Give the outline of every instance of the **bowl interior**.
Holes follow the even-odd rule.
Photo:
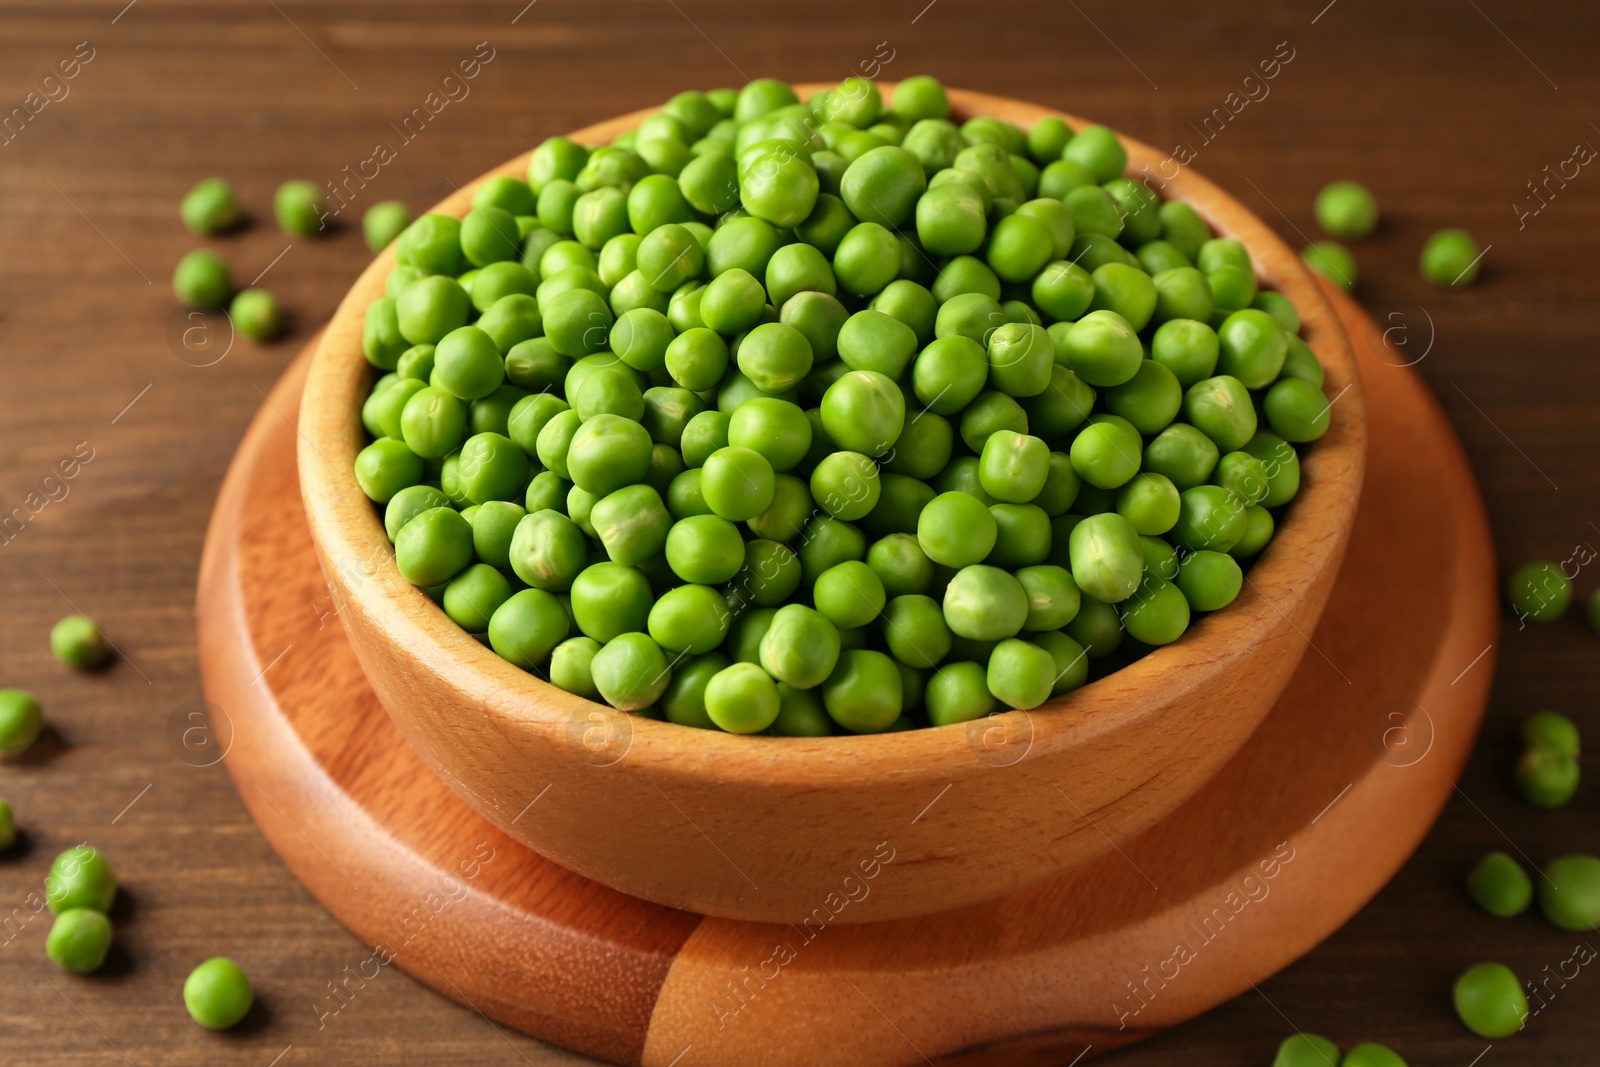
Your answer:
[[[1220,672],[1247,670],[1251,648],[1270,630],[1280,627],[1315,575],[1338,564],[1359,495],[1365,448],[1364,407],[1352,353],[1334,311],[1296,254],[1247,209],[1205,179],[1148,145],[1123,136],[1129,157],[1128,176],[1147,180],[1163,198],[1189,201],[1218,235],[1236,237],[1249,248],[1261,283],[1290,299],[1302,318],[1302,337],[1323,362],[1332,409],[1330,430],[1302,458],[1302,486],[1268,548],[1247,572],[1245,588],[1230,607],[1198,620],[1182,638],[1097,681],[1028,712],[1004,712],[982,728],[1026,732],[1034,751],[1048,753],[1104,731],[1128,729],[1144,714],[1139,693],[1191,689],[1198,698]],[[399,575],[380,517],[349,474],[363,434],[358,412],[373,375],[360,346],[365,309],[382,291],[395,254],[392,246],[377,257],[346,295],[315,356],[302,405],[300,459],[303,494],[324,565],[354,576],[360,607],[369,620],[460,690],[496,693],[486,712],[500,716],[504,729],[567,730],[598,715],[613,719],[623,714],[567,693],[506,662],[456,626],[439,608]],[[970,724],[883,734],[806,739],[736,736],[627,715],[630,763],[685,782],[803,782],[828,773],[892,778],[914,767],[919,778],[944,767],[971,766]],[[1062,115],[1076,129],[1089,120],[1017,101],[952,88],[949,93],[957,119],[985,113],[1027,126],[1045,115]],[[525,175],[527,153],[480,177],[431,210],[462,217],[478,184],[495,174]],[[583,143],[602,144],[657,110],[651,107],[573,133]],[[829,87],[800,84],[802,95]]]

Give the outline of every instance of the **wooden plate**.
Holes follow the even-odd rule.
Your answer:
[[[834,919],[872,889],[870,878],[846,882],[800,927],[710,919],[637,900],[580,878],[527,850],[477,815],[405,745],[357,666],[313,553],[296,482],[294,415],[307,361],[296,362],[251,425],[222,490],[206,543],[197,603],[211,738],[228,746],[227,765],[262,832],[308,889],[361,939],[440,992],[540,1038],[619,1063],[648,1065],[1061,1063],[1128,1043],[1199,1014],[1289,964],[1347,920],[1397,871],[1436,818],[1466,757],[1488,696],[1497,608],[1487,524],[1471,474],[1445,418],[1412,371],[1390,365],[1372,325],[1348,298],[1332,294],[1358,354],[1370,419],[1370,468],[1343,572],[1292,682],[1265,722],[1221,774],[1167,819],[1083,868],[1004,898],[923,918],[849,926]],[[582,804],[581,795],[537,797],[517,818],[540,819],[540,804]],[[1073,826],[1040,832],[1042,850]],[[594,833],[606,833],[606,812],[594,812]]]

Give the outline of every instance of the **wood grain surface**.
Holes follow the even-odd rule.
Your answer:
[[[654,102],[687,85],[738,84],[744,77],[835,78],[892,51],[885,77],[921,72],[1101,118],[1155,145],[1189,143],[1197,170],[1235,193],[1293,244],[1314,232],[1309,200],[1326,180],[1355,176],[1372,186],[1387,214],[1378,235],[1359,247],[1361,299],[1430,384],[1462,437],[1484,489],[1503,566],[1537,556],[1561,560],[1595,542],[1599,283],[1590,267],[1600,212],[1594,177],[1569,163],[1579,142],[1600,143],[1592,47],[1600,17],[1588,5],[1318,0],[1271,5],[937,3],[761,5],[721,2],[272,3],[72,2],[6,3],[0,11],[0,104],[55,96],[0,150],[0,342],[7,402],[0,410],[0,506],[26,509],[0,547],[4,683],[32,688],[45,703],[53,734],[29,759],[0,765],[0,785],[28,836],[0,862],[0,969],[7,1059],[35,1064],[568,1063],[578,1059],[503,1030],[388,968],[345,1001],[329,988],[372,953],[327,915],[271,853],[224,773],[184,735],[199,692],[192,601],[205,520],[239,436],[299,344],[327,317],[367,260],[353,221],[365,203],[396,196],[420,207],[547,135]],[[1485,1047],[1451,1018],[1447,987],[1464,965],[1490,957],[1532,977],[1571,958],[1574,940],[1530,916],[1499,922],[1481,916],[1459,890],[1460,873],[1489,847],[1537,859],[1600,848],[1592,787],[1558,814],[1524,808],[1506,786],[1518,718],[1543,706],[1564,710],[1592,729],[1600,663],[1592,638],[1571,620],[1535,631],[1503,625],[1490,723],[1439,826],[1380,898],[1298,965],[1196,1021],[1115,1056],[1116,1063],[1262,1064],[1290,1026],[1395,1045],[1414,1063],[1468,1065]],[[262,277],[295,313],[296,333],[278,346],[236,345],[209,367],[179,357],[166,281],[178,256],[200,242],[221,250],[242,282]],[[45,925],[28,904],[53,853],[86,838],[105,848],[124,878],[116,957],[99,978],[69,981],[42,960]],[[1585,970],[1484,1062],[1586,1064],[1600,1029],[1600,982]],[[324,241],[289,240],[265,222],[273,187],[288,176],[328,181],[368,160],[381,140],[398,148]],[[255,979],[262,1006],[240,1033],[207,1035],[183,1017],[179,986],[192,964],[221,951],[237,957]],[[192,182],[213,172],[233,179],[258,224],[228,240],[197,242],[178,226],[175,204]],[[102,675],[70,676],[50,661],[44,634],[73,605],[100,617],[124,656]],[[1476,288],[1441,294],[1416,275],[1416,251],[1430,231],[1465,225],[1489,248]],[[409,141],[389,124],[447,92],[456,95]],[[495,56],[466,87],[442,81],[484,40]],[[93,52],[65,87],[44,80],[83,43]],[[76,451],[94,457],[68,480],[45,481]],[[1283,41],[1294,53],[1269,83],[1259,73]],[[312,597],[303,607],[308,636],[333,607]]]

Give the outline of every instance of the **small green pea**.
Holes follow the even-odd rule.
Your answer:
[[[178,299],[189,306],[200,308],[214,308],[224,306],[233,292],[231,273],[225,262],[213,252],[203,249],[197,249],[185,255],[175,269],[172,282],[173,290]]]
[[[404,202],[396,200],[377,202],[364,213],[362,225],[364,239],[370,251],[376,254],[382,251],[398,238],[411,222],[410,211]]]
[[[1273,1061],[1272,1067],[1338,1067],[1341,1058],[1338,1046],[1322,1036],[1302,1032],[1290,1036],[1281,1043]]]
[[[1324,187],[1315,198],[1314,211],[1318,224],[1328,233],[1340,238],[1357,239],[1369,236],[1378,223],[1378,207],[1371,193],[1359,183],[1342,179]]]
[[[274,213],[280,228],[286,233],[296,236],[314,236],[326,231],[327,207],[321,190],[311,181],[293,180],[281,184],[274,195]]]
[[[92,846],[80,845],[62,852],[52,863],[45,882],[46,901],[52,912],[59,914],[72,909],[83,908],[103,913],[109,911],[117,893],[116,875],[102,854]]]
[[[1506,587],[1508,601],[1520,620],[1547,623],[1556,621],[1564,614],[1570,604],[1573,594],[1571,581],[1557,564],[1549,561],[1536,561],[1521,566],[1508,577]]]
[[[112,943],[112,928],[110,922],[102,912],[86,908],[69,908],[58,913],[47,936],[46,953],[49,959],[62,968],[80,974],[89,974],[98,970],[104,961]]]
[[[258,288],[246,288],[234,296],[229,308],[229,315],[235,326],[244,336],[256,341],[272,340],[281,332],[283,325],[283,313],[275,297],[266,290]]]
[[[1467,876],[1466,887],[1469,894],[1477,904],[1490,914],[1499,917],[1507,917],[1521,914],[1531,904],[1534,893],[1533,882],[1515,859],[1502,852],[1492,852],[1485,855]]]
[[[0,689],[0,753],[15,754],[25,751],[38,739],[43,727],[43,721],[40,705],[32,695],[21,689]]]
[[[214,957],[198,965],[185,980],[183,994],[186,1009],[194,1020],[206,1029],[219,1030],[234,1026],[244,1018],[253,1004],[253,989],[247,977],[235,962],[225,957]]]
[[[240,226],[244,217],[230,184],[222,178],[213,177],[201,180],[186,194],[181,203],[180,212],[184,224],[192,231],[199,234],[214,234],[226,232]]]
[[[1587,855],[1569,855],[1553,860],[1545,866],[1536,887],[1541,911],[1552,924],[1563,930],[1578,931],[1593,929],[1600,921],[1600,858]]]
[[[1431,236],[1422,249],[1419,262],[1420,269],[1425,278],[1441,287],[1463,288],[1472,284],[1478,274],[1481,257],[1476,241],[1463,229],[1446,229]]]
[[[106,661],[109,646],[96,622],[84,615],[70,615],[57,622],[50,632],[50,643],[53,654],[63,663],[81,669],[93,669]]]
[[[1456,1012],[1464,1025],[1478,1036],[1493,1040],[1509,1037],[1521,1029],[1528,1016],[1529,1006],[1521,983],[1510,969],[1499,963],[1480,963],[1468,969],[1457,980],[1453,989],[1453,999]]]

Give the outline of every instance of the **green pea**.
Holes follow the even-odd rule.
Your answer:
[[[780,699],[775,682],[761,667],[753,663],[739,662],[726,667],[708,680],[703,697],[706,714],[716,726],[728,732],[745,734],[761,732],[771,726],[779,715]]]
[[[1017,283],[1026,282],[1033,278],[1057,252],[1051,230],[1044,222],[1033,216],[1016,213],[1000,219],[989,238],[986,258],[988,264],[1002,281]]]
[[[1061,360],[1088,384],[1096,386],[1114,386],[1129,381],[1138,371],[1143,361],[1143,349],[1136,332],[1129,322],[1114,311],[1099,310],[1088,313],[1061,333],[1056,340]]]
[[[1148,359],[1142,361],[1133,377],[1122,384],[1108,389],[1105,394],[1106,407],[1109,412],[1126,420],[1143,435],[1155,435],[1167,427],[1177,415],[1182,405],[1184,391],[1175,374],[1163,364]]]
[[[729,665],[727,657],[715,652],[676,663],[672,678],[660,701],[667,721],[680,725],[704,729],[716,729],[705,708],[705,691],[710,679]]]
[[[1295,496],[1298,491],[1300,477],[1298,456],[1293,447],[1281,438],[1271,434],[1259,433],[1243,446],[1244,451],[1260,460],[1266,468],[1268,483],[1267,495],[1258,503],[1269,508],[1282,506]]]
[[[1302,378],[1285,378],[1272,385],[1264,397],[1263,406],[1273,431],[1289,441],[1303,443],[1318,439],[1326,432],[1331,420],[1331,405],[1318,386]]]
[[[1365,187],[1354,181],[1340,180],[1326,186],[1316,195],[1314,213],[1318,223],[1325,231],[1337,237],[1359,239],[1370,235],[1376,227],[1378,219],[1378,208],[1372,195]]]
[[[954,429],[944,417],[923,411],[908,422],[885,465],[888,471],[923,480],[931,479],[945,469],[953,451]]]
[[[1026,397],[1038,395],[1049,387],[1056,356],[1054,343],[1043,327],[1033,323],[1007,323],[996,328],[989,335],[987,343],[989,370],[988,380],[992,387],[1011,396]]]
[[[930,723],[936,727],[962,723],[985,717],[995,709],[996,701],[989,689],[985,666],[974,662],[962,661],[942,665],[928,681],[924,697]]]
[[[715,589],[702,585],[686,584],[664,592],[650,609],[647,624],[649,634],[661,647],[673,652],[702,655],[718,648],[727,634],[731,618],[725,598]]]
[[[1171,541],[1194,552],[1207,549],[1227,553],[1244,533],[1246,505],[1230,491],[1218,486],[1203,485],[1181,492],[1180,516],[1170,535]]]
[[[1057,672],[1055,660],[1051,653],[1038,645],[1014,637],[999,641],[991,653],[986,673],[986,685],[995,698],[1005,707],[1026,710],[1044,703],[1050,696]]]
[[[1028,428],[1027,414],[1015,399],[999,391],[989,391],[979,395],[963,412],[959,430],[962,440],[970,450],[980,455],[989,435],[1007,429],[1024,434]]]
[[[254,998],[252,986],[240,967],[230,959],[221,956],[208,959],[193,969],[184,982],[183,995],[186,1009],[192,1018],[203,1027],[213,1030],[227,1029],[242,1021],[249,1012]]]
[[[565,458],[566,475],[576,485],[598,497],[643,480],[650,468],[652,443],[648,432],[637,422],[614,414],[596,414],[576,428]],[[574,412],[561,412],[540,433],[540,459],[544,460],[544,437],[562,420]],[[547,460],[545,466],[555,469]]]
[[[59,915],[74,909],[85,909],[102,913],[109,912],[117,892],[117,877],[100,851],[90,845],[79,845],[60,853],[52,863],[45,881],[46,902],[52,913]]]
[[[1407,1067],[1405,1061],[1396,1053],[1384,1046],[1373,1043],[1365,1043],[1353,1047],[1345,1055],[1343,1062],[1344,1067]]]
[[[710,455],[729,444],[729,432],[731,425],[731,416],[719,411],[709,410],[700,412],[689,419],[684,428],[680,443],[685,463],[690,469],[701,467]]]
[[[491,618],[512,593],[510,583],[498,570],[484,563],[474,563],[446,583],[442,604],[447,615],[468,633],[483,634],[489,629]]]
[[[921,512],[917,525],[917,541],[924,554],[935,563],[952,567],[965,567],[979,563],[993,551],[998,533],[994,518],[983,501],[965,492],[944,492],[934,498]]]
[[[1053,450],[1049,455],[1045,484],[1033,502],[1047,514],[1053,517],[1065,514],[1072,508],[1082,488],[1082,482],[1072,465],[1069,454]],[[1030,416],[1030,424],[1034,421]]]
[[[810,689],[824,683],[836,667],[840,653],[840,633],[834,622],[821,612],[800,604],[790,604],[778,608],[760,641],[759,654],[761,667],[778,681],[799,689]]]
[[[644,632],[653,598],[648,581],[638,569],[613,562],[598,562],[590,565],[578,574],[571,586],[571,604],[574,621],[584,634],[604,644],[621,634]]]
[[[426,275],[457,275],[462,272],[464,263],[460,243],[460,222],[454,217],[436,214],[425,214],[409,225],[398,239],[396,257],[400,263],[413,266]]]
[[[744,563],[743,540],[732,521],[710,514],[685,517],[676,522],[669,531],[665,547],[666,558],[673,572],[687,582],[709,585],[719,584],[732,578]]]
[[[1172,372],[1184,389],[1214,375],[1220,355],[1220,343],[1214,330],[1204,322],[1187,319],[1174,319],[1162,324],[1152,337],[1150,358]]]
[[[842,449],[872,456],[881,455],[893,445],[903,429],[905,417],[904,396],[892,379],[873,371],[851,371],[843,375],[828,388],[822,399],[821,414],[823,424],[830,438]]]
[[[1230,452],[1244,448],[1256,434],[1257,422],[1255,407],[1245,386],[1237,379],[1228,375],[1219,375],[1201,381],[1189,387],[1184,396],[1183,410],[1188,421],[1210,438],[1219,448]]]
[[[43,727],[42,713],[37,700],[30,694],[20,689],[0,689],[0,752],[15,754],[25,751],[38,739]]]
[[[1536,886],[1540,907],[1547,920],[1560,929],[1571,931],[1591,930],[1600,922],[1600,859],[1586,855],[1569,855],[1553,860],[1545,866]]]
[[[752,328],[738,345],[737,359],[740,370],[760,390],[767,393],[780,393],[797,385],[811,369],[813,362],[811,346],[805,335],[793,327],[779,322],[767,322]],[[735,271],[720,276],[709,288],[713,288],[742,272]]]
[[[840,241],[833,258],[834,271],[842,288],[858,296],[869,296],[882,290],[898,275],[900,267],[900,246],[893,232],[876,223],[862,222],[851,228]]]
[[[941,415],[951,415],[961,411],[983,391],[989,372],[988,357],[982,344],[972,338],[958,334],[942,336],[925,347],[917,357],[912,369],[913,390],[918,399],[928,410]]]
[[[1123,625],[1131,636],[1147,645],[1160,646],[1176,640],[1187,629],[1190,618],[1190,608],[1186,598],[1178,586],[1154,574],[1146,574],[1136,593],[1122,604]]]
[[[668,224],[656,228],[644,237],[636,253],[636,267],[651,287],[660,292],[671,292],[700,275],[705,268],[705,254],[691,232],[682,225]]]
[[[242,222],[244,217],[230,184],[222,178],[213,177],[199,181],[184,197],[180,206],[180,215],[185,225],[194,233],[213,234],[226,232],[235,228]]]
[[[1474,867],[1466,878],[1466,888],[1473,900],[1489,914],[1499,917],[1510,917],[1525,911],[1532,902],[1534,891],[1532,880],[1516,861],[1504,852],[1492,852],[1485,855]]]
[[[630,566],[637,565],[663,551],[672,520],[656,489],[642,484],[621,488],[600,499],[591,510],[590,522],[612,561]]]
[[[1332,1042],[1321,1036],[1302,1032],[1292,1035],[1281,1043],[1273,1061],[1272,1067],[1338,1067],[1341,1057],[1338,1047]]]
[[[940,256],[951,256],[975,252],[981,247],[988,230],[984,201],[977,191],[970,186],[952,183],[929,189],[916,203],[916,226],[919,239],[929,253]]]
[[[1495,1040],[1511,1036],[1523,1027],[1529,1012],[1529,1005],[1521,983],[1510,969],[1499,963],[1480,963],[1468,969],[1457,980],[1453,989],[1453,1000],[1456,1011],[1463,1024],[1480,1037]]]
[[[453,331],[465,325],[471,310],[470,297],[455,279],[442,275],[432,275],[411,283],[397,298],[395,307],[399,333],[411,344],[429,343],[436,344]]]
[[[1257,504],[1266,496],[1269,486],[1266,464],[1247,452],[1232,452],[1219,459],[1212,481],[1232,492],[1248,505]]]
[[[1519,792],[1529,803],[1542,808],[1552,809],[1564,806],[1576,792],[1580,777],[1579,765],[1576,758],[1554,749],[1534,748],[1524,753],[1515,765],[1514,780]]]
[[[899,670],[888,656],[871,650],[853,649],[841,652],[837,666],[822,687],[824,703],[828,714],[839,726],[853,733],[878,733],[889,729],[902,712],[903,684]]]
[[[1031,285],[1031,294],[1034,304],[1046,315],[1055,320],[1066,321],[1076,320],[1087,310],[1095,298],[1096,290],[1093,276],[1080,265],[1063,259],[1049,263],[1033,278]]]
[[[1024,503],[1033,500],[1043,488],[1049,469],[1049,448],[1041,439],[1001,429],[990,436],[984,444],[979,463],[979,478],[984,490],[998,501]]]
[[[229,307],[229,317],[241,334],[255,341],[271,340],[281,332],[283,325],[283,313],[275,297],[267,290],[256,288],[247,288],[235,295]]]
[[[511,214],[497,207],[487,205],[472,208],[461,221],[460,238],[463,253],[467,260],[475,266],[482,267],[495,262],[517,260],[521,252],[521,236],[514,218]],[[580,197],[575,204],[575,215],[584,198]]]
[[[536,393],[550,389],[563,381],[570,368],[570,359],[556,351],[548,338],[538,337],[519,342],[506,353],[505,364],[506,377],[510,383]]]
[[[112,927],[106,916],[97,910],[78,907],[60,911],[52,924],[46,942],[46,954],[51,961],[63,969],[80,974],[89,974],[98,970],[104,961],[112,943]]]
[[[816,172],[805,158],[785,145],[741,160],[738,169],[740,204],[752,215],[780,228],[791,228],[806,219],[814,207],[820,187]]]
[[[1176,524],[1180,511],[1180,492],[1172,481],[1164,475],[1152,472],[1144,472],[1137,475],[1118,490],[1116,498],[1116,511],[1130,521],[1141,536],[1153,536],[1166,533]]]
[[[1506,593],[1509,604],[1520,620],[1529,620],[1540,623],[1554,622],[1564,614],[1570,604],[1573,594],[1571,581],[1557,564],[1547,561],[1536,561],[1521,566],[1510,574],[1506,583]]]
[[[1140,470],[1142,440],[1137,429],[1127,420],[1114,415],[1091,417],[1089,424],[1074,439],[1069,452],[1074,469],[1085,482],[1103,489],[1114,489],[1128,482]]]
[[[1358,278],[1355,257],[1342,245],[1334,241],[1324,240],[1310,243],[1301,251],[1301,258],[1308,267],[1345,291],[1352,290]],[[1442,284],[1450,284],[1447,278]]]
[[[821,696],[813,690],[805,690],[779,683],[780,711],[771,728],[771,733],[776,736],[787,737],[822,737],[832,734],[833,722],[827,715]]]
[[[661,648],[644,632],[624,632],[607,640],[593,658],[590,665],[592,678],[600,695],[612,706],[624,711],[637,711],[652,705],[661,697],[670,681],[671,669]]]
[[[1177,566],[1176,583],[1194,611],[1215,611],[1227,606],[1237,597],[1243,582],[1243,573],[1237,561],[1231,556],[1223,552],[1203,549],[1186,554]]]
[[[414,585],[428,588],[442,584],[466,567],[474,557],[471,524],[451,507],[435,507],[422,512],[405,524],[399,531],[395,543],[397,563],[402,576]]]
[[[1144,569],[1143,552],[1136,527],[1125,517],[1114,511],[1089,516],[1075,526],[1070,536],[1069,553],[1073,577],[1083,592],[1106,603],[1115,603],[1125,600],[1137,590]]]
[[[192,307],[203,308],[220,307],[227,303],[233,289],[231,273],[220,257],[208,250],[200,249],[186,254],[179,262],[173,274],[172,287],[179,300]]]
[[[294,236],[314,236],[326,231],[327,206],[320,189],[311,181],[293,180],[281,184],[274,194],[274,214],[279,226],[284,232]]]
[[[580,635],[563,641],[552,650],[550,658],[549,679],[552,684],[568,692],[591,699],[600,696],[592,678],[592,661],[600,649],[599,643],[590,637]]]
[[[856,560],[848,560],[831,567],[816,578],[813,587],[813,600],[821,614],[840,629],[849,629],[865,625],[877,618],[884,608],[886,596],[881,580],[867,564]]]
[[[1021,630],[1028,614],[1028,596],[1018,579],[1001,568],[979,564],[963,567],[952,578],[944,593],[943,610],[946,623],[955,635],[975,640],[994,641],[1013,636]]]
[[[840,183],[840,197],[858,219],[896,228],[909,220],[927,186],[921,160],[901,147],[884,146],[869,150],[851,162]]]
[[[1522,741],[1529,748],[1545,748],[1576,759],[1580,754],[1580,738],[1578,729],[1569,717],[1553,712],[1541,710],[1525,720],[1521,730]]]
[[[1469,286],[1476,278],[1481,257],[1476,241],[1462,229],[1446,229],[1432,235],[1422,249],[1419,262],[1422,275],[1437,286],[1459,288]]]
[[[1079,612],[1081,601],[1080,591],[1071,574],[1062,567],[1045,564],[1022,567],[1014,574],[1027,596],[1028,609],[1022,629],[1030,631],[1055,631],[1068,624]]]
[[[814,367],[837,358],[837,339],[849,314],[840,302],[831,294],[820,292],[802,292],[796,294],[783,303],[780,313],[780,322],[793,327],[804,335],[811,347]]]

